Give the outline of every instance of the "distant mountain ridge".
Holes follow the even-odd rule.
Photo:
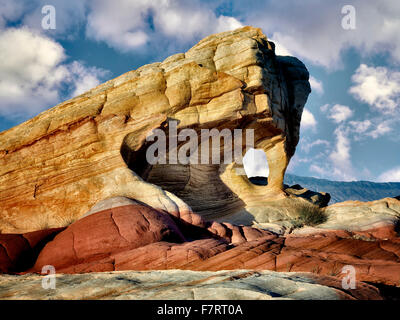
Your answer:
[[[293,185],[298,184],[307,189],[318,192],[328,192],[331,196],[330,204],[350,200],[371,201],[389,197],[396,197],[400,196],[400,182],[377,183],[368,181],[356,181],[350,182],[336,181],[332,181],[325,179],[321,179],[310,177],[304,177],[291,174],[286,174],[285,176],[284,183],[290,186]],[[266,184],[266,179],[261,177],[253,177],[251,179],[254,184]]]

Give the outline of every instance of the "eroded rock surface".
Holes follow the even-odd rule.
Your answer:
[[[283,176],[298,143],[301,114],[310,90],[306,67],[297,58],[276,56],[273,44],[256,28],[246,27],[205,38],[187,52],[169,57],[162,62],[144,66],[105,83],[80,96],[65,102],[20,125],[0,134],[0,272],[25,274],[1,277],[0,296],[6,298],[52,297],[31,285],[39,276],[24,273],[40,273],[45,265],[54,265],[60,279],[79,289],[53,294],[59,298],[82,297],[81,288],[93,298],[145,298],[164,297],[177,288],[177,284],[166,290],[162,279],[169,275],[186,282],[175,298],[186,298],[189,292],[197,292],[197,298],[208,297],[211,291],[221,293],[219,297],[244,297],[243,287],[250,296],[261,299],[275,297],[268,284],[255,288],[259,283],[252,278],[265,276],[279,287],[279,298],[381,298],[376,288],[359,281],[357,291],[343,291],[340,286],[342,266],[350,265],[355,268],[357,280],[398,287],[400,278],[400,241],[398,235],[400,201],[394,198],[365,203],[347,202],[328,206],[329,195],[294,186],[284,189]],[[168,137],[170,120],[177,120],[179,129],[255,129],[255,147],[265,150],[269,164],[268,186],[255,185],[248,180],[239,164],[149,164],[144,157],[150,144],[145,138],[155,129],[162,129]],[[124,291],[125,277],[110,290],[104,288],[104,282],[119,280],[116,271],[170,270],[171,269],[206,271],[213,280],[221,276],[220,270],[230,270],[229,277],[215,283],[201,273],[165,271],[147,274],[149,282],[158,273],[160,285],[152,291],[145,286]],[[295,229],[296,222],[311,215],[319,225]],[[305,281],[303,276],[269,273],[262,270],[285,272],[311,272]],[[9,287],[12,279],[32,292],[26,294]],[[199,282],[179,279],[195,273]],[[89,275],[63,275],[89,272],[114,272]],[[248,279],[236,287],[235,277]],[[201,150],[207,139],[196,144],[197,150]],[[253,269],[243,276],[238,269]],[[79,288],[82,278],[88,281]],[[203,281],[213,285],[204,288]],[[321,213],[326,219],[318,220]]]
[[[358,290],[343,290],[340,281],[332,277],[324,277],[300,273],[279,273],[267,271],[238,270],[234,271],[204,272],[173,270],[165,271],[131,272],[108,272],[73,275],[61,274],[56,275],[56,290],[43,289],[41,285],[42,277],[38,275],[32,275],[14,276],[8,275],[0,277],[0,299],[65,299],[69,300],[82,299],[99,300],[97,299],[172,300],[276,300],[282,299],[309,300],[346,300],[363,299],[378,300],[382,299],[378,290],[372,286],[361,283],[357,283]]]
[[[384,199],[369,202],[349,201],[339,203],[329,206],[324,209],[327,218],[326,222],[318,226],[320,228],[335,230],[344,230],[352,232],[357,232],[362,235],[374,238],[386,239],[396,237],[398,233],[398,228],[400,217],[400,201],[394,198],[386,198]]]
[[[40,273],[44,265],[53,265],[58,273],[78,273],[132,270],[165,270],[172,269],[208,271],[246,269],[259,270],[270,270],[284,272],[311,272],[320,276],[333,276],[339,279],[343,277],[342,268],[347,265],[355,267],[357,280],[396,286],[399,282],[400,270],[400,241],[398,237],[386,239],[358,237],[355,232],[327,230],[312,234],[292,234],[281,236],[269,231],[243,226],[237,226],[227,223],[205,222],[200,215],[192,214],[184,221],[180,217],[157,211],[143,204],[135,203],[91,213],[57,234],[40,252],[33,268],[18,271]]]
[[[252,208],[262,207],[261,201],[283,197],[283,179],[286,168],[298,142],[302,111],[310,91],[309,76],[304,64],[294,57],[280,57],[275,55],[274,46],[258,28],[245,27],[237,30],[209,36],[201,41],[187,52],[174,55],[158,63],[154,63],[126,73],[68,101],[64,102],[26,122],[0,134],[0,229],[2,233],[20,233],[65,226],[78,219],[97,203],[106,198],[122,196],[141,201],[156,209],[183,215],[193,210],[210,220],[240,211],[251,213]],[[168,132],[168,120],[178,120],[178,129],[192,128],[198,131],[204,128],[231,129],[255,129],[255,147],[265,150],[269,162],[270,182],[267,188],[252,185],[245,176],[237,175],[236,164],[212,165],[148,165],[145,156],[148,144],[145,139],[156,127]]]

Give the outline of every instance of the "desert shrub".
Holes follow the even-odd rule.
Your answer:
[[[325,214],[323,210],[317,206],[311,203],[306,203],[300,202],[295,206],[296,208],[296,212],[298,213],[298,217],[293,223],[295,227],[300,227],[305,225],[310,226],[314,226],[322,223],[326,221],[327,219]]]

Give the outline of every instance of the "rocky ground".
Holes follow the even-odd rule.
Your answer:
[[[308,272],[316,277],[329,277],[336,283],[335,288],[341,290],[339,285],[344,275],[342,268],[349,265],[355,267],[355,280],[374,285],[399,286],[400,276],[400,240],[397,236],[393,220],[383,220],[384,214],[393,215],[390,208],[398,208],[400,201],[395,199],[389,199],[368,206],[368,210],[381,218],[381,223],[377,224],[366,215],[366,220],[372,220],[372,225],[358,224],[359,229],[352,223],[351,210],[346,209],[348,221],[340,218],[341,211],[335,212],[332,208],[327,222],[316,227],[304,227],[286,230],[285,234],[280,235],[274,232],[252,226],[237,226],[229,223],[207,222],[198,215],[190,214],[183,220],[179,217],[160,211],[126,198],[114,198],[100,203],[84,217],[65,228],[51,229],[23,234],[0,234],[0,257],[2,272],[20,274],[17,276],[1,276],[5,283],[11,283],[13,279],[22,284],[32,284],[33,279],[41,279],[29,273],[41,274],[43,266],[53,265],[57,274],[84,274],[87,279],[101,279],[102,275],[91,276],[89,273],[136,270],[134,271],[156,270],[229,271],[234,273],[239,269],[258,271],[267,270],[286,272]],[[372,295],[355,290],[351,295],[356,298],[375,298],[385,296],[379,293]],[[63,279],[74,282],[75,276],[58,275]],[[363,210],[355,210],[359,216]],[[345,204],[335,205],[342,209]],[[339,229],[334,229],[340,221]],[[280,289],[278,283],[274,290]],[[47,293],[39,290],[45,297]],[[25,293],[25,297],[29,297],[30,293]],[[259,293],[260,297],[267,293]]]
[[[317,276],[310,274],[244,270],[208,272],[174,270],[162,271],[134,272],[136,271],[91,273],[73,275],[65,274],[56,275],[54,289],[43,287],[44,276],[27,274],[22,276],[7,275],[0,277],[0,299],[96,299],[175,300],[263,300],[283,299],[324,300],[382,299],[377,289],[372,286],[357,282],[358,290],[345,290],[341,288],[341,283],[336,278]]]

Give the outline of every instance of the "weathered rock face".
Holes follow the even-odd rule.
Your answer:
[[[44,265],[53,265],[60,272],[91,272],[98,271],[160,269],[178,268],[192,261],[203,260],[229,249],[229,244],[236,245],[261,238],[270,239],[277,237],[270,232],[242,226],[237,226],[215,222],[206,222],[197,214],[188,214],[183,221],[181,216],[171,216],[164,212],[157,211],[145,205],[133,202],[123,206],[114,206],[115,203],[122,202],[120,198],[103,201],[98,212],[94,211],[87,216],[79,220],[60,233],[40,252],[32,271],[39,272]]]
[[[307,300],[352,300],[356,299],[371,300],[382,300],[378,290],[372,286],[357,281],[357,290],[344,290],[341,286],[341,282],[337,278],[298,273],[279,273],[268,271],[239,270],[235,271],[202,272],[175,270],[165,271],[131,272],[118,272],[96,273],[75,275],[61,274],[56,276],[56,290],[46,290],[41,287],[42,276],[36,275],[26,275],[18,277],[5,275],[0,278],[0,299],[33,299],[37,300],[50,299],[65,299],[69,300],[84,299],[95,300],[99,299],[150,300],[242,300],[275,300],[284,299]]]
[[[153,63],[122,75],[53,108],[22,124],[0,134],[0,231],[4,233],[26,232],[67,225],[80,217],[99,201],[108,198],[122,196],[143,202],[154,208],[183,216],[192,210],[210,219],[244,210],[250,212],[261,201],[282,196],[284,173],[298,141],[301,115],[310,90],[307,69],[297,58],[275,56],[273,44],[257,28],[245,27],[235,31],[212,35],[201,41],[187,52],[171,56],[160,63]],[[245,176],[236,175],[236,164],[212,165],[148,165],[144,156],[149,145],[145,138],[156,127],[168,131],[168,119],[178,120],[178,129],[192,128],[198,131],[204,128],[255,129],[255,147],[263,149],[267,154],[270,170],[268,188],[252,185]]]
[[[40,273],[44,265],[54,266],[59,277],[74,285],[83,279],[89,282],[82,287],[83,292],[94,292],[90,297],[161,298],[175,292],[177,300],[196,292],[196,299],[210,298],[210,291],[225,299],[249,297],[267,299],[277,296],[287,298],[336,298],[381,299],[378,289],[358,281],[356,290],[345,290],[341,287],[342,267],[350,265],[355,268],[357,280],[392,286],[399,286],[400,264],[400,241],[398,235],[400,201],[394,198],[364,203],[351,201],[328,206],[330,194],[313,192],[297,185],[289,187],[283,185],[283,175],[298,142],[301,114],[310,91],[307,69],[296,58],[275,56],[273,44],[258,29],[247,27],[205,38],[187,52],[127,73],[57,106],[18,126],[0,134],[0,273]],[[199,133],[203,129],[255,129],[255,147],[266,151],[270,170],[268,185],[256,185],[240,173],[241,166],[234,162],[225,164],[148,164],[145,155],[151,143],[145,139],[155,129],[161,129],[169,137],[170,120],[177,120],[179,130],[190,128]],[[10,276],[0,278],[0,298],[28,297],[15,291],[32,289],[32,281],[37,281],[37,275],[22,275],[17,278],[20,286],[10,289]],[[125,291],[126,281],[130,286],[135,273],[117,273],[126,270],[165,270],[138,276],[155,285]],[[188,281],[177,294],[176,285],[168,291],[161,278],[171,276],[177,281]],[[98,290],[99,283],[122,281],[111,292]],[[79,298],[83,293],[67,291],[49,298]],[[318,222],[316,227],[299,227],[299,218]],[[66,276],[65,273],[112,272],[101,275]],[[212,138],[196,142],[195,149],[200,152]],[[271,287],[261,280],[278,285],[281,292],[271,292]],[[232,276],[245,280],[238,286],[232,284]],[[29,297],[37,297],[44,293],[32,290]],[[181,270],[202,271],[211,276],[203,278],[204,273],[186,272]],[[288,272],[310,272],[306,275],[283,273]],[[283,274],[268,273],[262,270],[279,271]],[[217,150],[221,157],[224,151],[221,145]],[[171,149],[166,158],[173,157]],[[224,274],[218,270],[232,270]],[[252,270],[244,273],[238,269]]]
[[[400,270],[400,241],[398,237],[386,239],[361,237],[357,232],[327,230],[312,234],[291,234],[283,237],[268,231],[244,226],[236,226],[228,223],[206,222],[197,214],[188,214],[185,219],[152,209],[145,205],[137,203],[132,203],[116,206],[122,199],[106,200],[98,206],[100,211],[94,210],[87,216],[79,220],[57,234],[40,252],[32,268],[7,269],[7,265],[3,265],[3,272],[17,271],[22,272],[41,272],[43,266],[50,265],[54,266],[57,273],[79,273],[135,270],[140,271],[177,269],[184,270],[209,271],[247,269],[256,270],[269,270],[283,272],[310,272],[318,276],[335,277],[337,281],[343,277],[342,268],[348,265],[355,267],[357,281],[363,281],[394,286],[398,285]],[[8,242],[3,240],[1,244],[6,248],[15,243],[15,234]],[[23,256],[24,252],[20,250],[14,254],[14,260],[18,260],[18,255]]]
[[[398,228],[400,220],[400,201],[393,198],[386,198],[384,199],[369,202],[349,201],[339,203],[329,206],[324,209],[327,218],[326,222],[318,226],[320,228],[334,230],[344,230],[352,232],[356,232],[360,235],[367,237],[386,239],[398,236]]]
[[[288,194],[292,194],[298,197],[304,198],[317,205],[320,207],[326,207],[328,204],[330,200],[330,195],[329,193],[312,191],[302,187],[299,185],[294,185],[287,188],[285,190]]]

